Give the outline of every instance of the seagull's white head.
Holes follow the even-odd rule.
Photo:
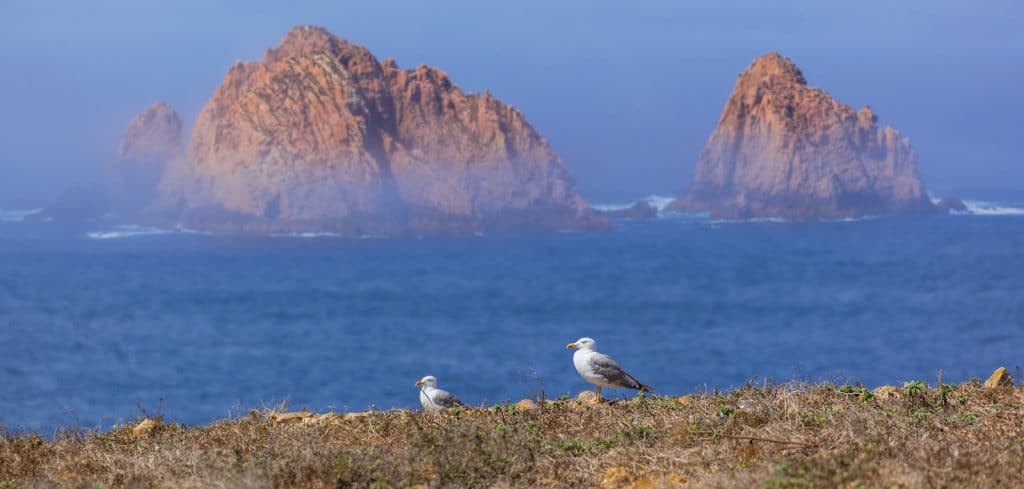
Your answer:
[[[431,376],[426,376],[415,383],[417,387],[426,387],[437,388],[437,381],[435,377]]]
[[[588,337],[583,337],[567,345],[567,348],[571,349],[588,350],[596,350],[596,341]]]

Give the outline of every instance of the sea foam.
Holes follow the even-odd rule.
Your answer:
[[[657,210],[660,214],[675,198],[671,196],[653,195],[649,195],[635,201],[623,203],[596,204],[592,206],[595,210],[604,211],[610,211],[623,210],[631,207],[638,201],[642,201],[646,202]]]
[[[88,238],[105,240],[147,236],[177,234],[202,235],[206,235],[210,233],[190,229],[182,227],[168,228],[147,227],[132,225],[117,226],[110,230],[98,231],[90,232],[86,234]]]
[[[345,237],[345,235],[329,232],[294,232],[292,233],[281,233],[271,234],[270,237],[285,238],[338,238]]]
[[[27,217],[42,212],[44,208],[36,208],[38,209],[16,210],[4,210],[0,209],[0,222],[22,222]]]
[[[970,214],[990,216],[1017,216],[1024,215],[1024,208],[1012,206],[986,201],[963,200],[964,204],[968,209]]]

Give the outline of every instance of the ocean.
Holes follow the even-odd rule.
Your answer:
[[[823,381],[898,384],[912,379],[957,381],[986,376],[1001,365],[1018,374],[1024,355],[1024,205],[972,203],[978,214],[809,222],[762,221],[722,222],[699,216],[666,216],[652,221],[622,221],[611,231],[435,239],[356,239],[317,234],[257,237],[198,233],[186,229],[156,230],[101,222],[71,226],[25,220],[34,211],[0,211],[0,422],[7,430],[52,433],[59,428],[107,428],[145,414],[193,425],[275,406],[342,411],[419,407],[416,380],[427,374],[468,403],[487,405],[541,395],[552,398],[591,388],[576,375],[566,343],[589,335],[632,374],[661,394],[676,395],[733,388],[748,382]],[[633,392],[605,390],[610,397],[632,396]]]

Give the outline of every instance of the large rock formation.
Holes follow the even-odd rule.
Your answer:
[[[156,195],[158,184],[165,170],[167,163],[182,156],[182,127],[180,119],[174,110],[162,102],[158,102],[151,105],[133,119],[124,132],[115,159],[110,166],[107,173],[107,200],[111,210],[122,213],[133,213],[141,211]]]
[[[709,212],[714,216],[728,218],[768,217],[807,218],[838,218],[884,214],[925,212],[933,208],[916,171],[914,154],[907,139],[890,127],[878,128],[876,115],[867,106],[858,111],[833,99],[823,90],[809,86],[800,70],[787,59],[774,52],[757,59],[742,73],[698,162],[695,175],[687,192],[668,207],[670,211]]]
[[[518,111],[489,95],[465,94],[440,70],[425,66],[403,71],[391,59],[380,62],[364,47],[347,42],[317,27],[298,27],[291,30],[277,48],[268,51],[261,61],[235,64],[198,117],[186,157],[173,164],[162,181],[159,208],[178,214],[188,223],[208,228],[267,230],[330,230],[350,233],[459,232],[507,227],[589,227],[603,224],[576,192],[572,177],[545,140]]]

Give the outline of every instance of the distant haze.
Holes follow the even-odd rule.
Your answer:
[[[295,7],[278,2],[58,2],[6,0],[0,8],[0,202],[49,199],[68,185],[97,179],[103,163],[113,155],[124,126],[152,101],[164,100],[180,113],[187,130],[234,60],[256,60],[294,25],[315,24],[369,48],[380,60],[391,56],[404,68],[424,63],[444,69],[463,90],[490,92],[524,111],[529,121],[546,136],[575,175],[582,195],[594,203],[623,201],[651,194],[676,194],[685,188],[704,142],[714,126],[737,76],[757,55],[776,50],[795,61],[810,82],[856,108],[869,103],[881,119],[911,138],[927,188],[937,194],[1024,200],[1024,4],[1014,0],[979,3],[922,1],[876,2],[647,2],[640,8],[616,2],[517,2],[481,5],[476,2],[305,2]]]

